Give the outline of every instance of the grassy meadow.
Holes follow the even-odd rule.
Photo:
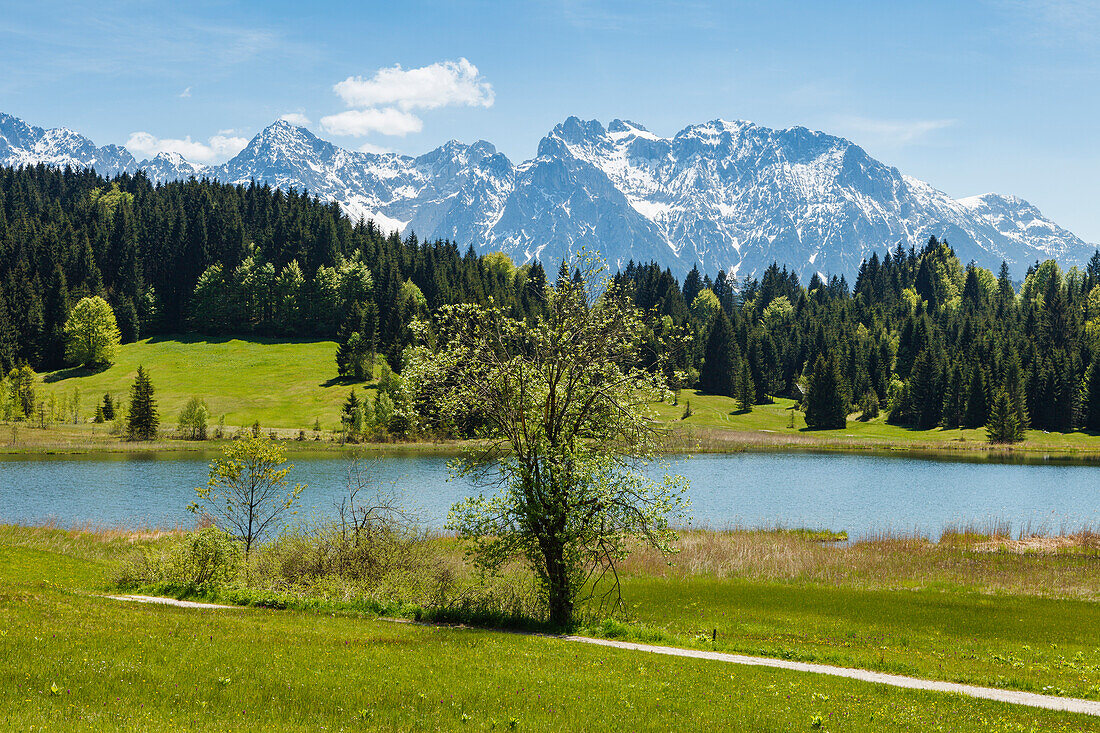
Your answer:
[[[293,438],[303,428],[313,438],[312,428],[318,420],[324,432],[338,428],[341,405],[352,387],[373,396],[373,386],[336,379],[334,341],[294,341],[253,338],[179,336],[148,339],[121,346],[114,364],[101,372],[67,369],[43,375],[43,389],[60,400],[79,388],[83,413],[89,418],[106,391],[116,398],[126,397],[139,365],[143,365],[152,377],[164,429],[173,427],[180,410],[193,395],[205,399],[211,412],[211,431],[222,415],[230,428],[247,427],[259,421],[265,433],[272,429],[282,438]],[[730,398],[682,390],[678,403],[653,405],[659,419],[673,428],[669,449],[686,452],[720,452],[744,450],[801,450],[904,451],[917,453],[995,455],[1024,458],[1031,455],[1086,459],[1100,459],[1100,436],[1082,432],[1052,433],[1030,430],[1025,442],[1011,447],[989,446],[984,429],[946,429],[918,430],[886,424],[884,414],[865,423],[851,418],[845,430],[807,430],[802,414],[793,408],[794,401],[783,398],[741,413]],[[0,450],[41,450],[188,449],[186,441],[171,440],[154,446],[122,444],[108,433],[107,425],[57,425],[45,431],[23,426],[13,435],[0,434]],[[693,415],[683,418],[688,401]]]
[[[171,424],[191,396],[205,399],[211,414],[211,429],[222,414],[229,426],[251,426],[257,419],[264,428],[310,429],[318,419],[326,430],[339,426],[339,410],[351,386],[336,378],[334,341],[277,341],[259,338],[183,337],[155,337],[120,346],[113,365],[102,371],[90,373],[81,369],[67,369],[43,375],[44,387],[59,397],[79,388],[84,411],[90,416],[107,391],[115,398],[126,398],[140,364],[150,373],[163,423]]]
[[[122,603],[101,597],[121,563],[141,548],[174,541],[169,533],[90,532],[0,526],[0,721],[4,729],[131,730],[669,730],[826,730],[1079,731],[1100,729],[1094,718],[780,670],[759,669],[579,645],[552,638],[474,629],[398,624],[355,613],[253,608],[211,611]],[[627,589],[635,601],[669,616],[664,634],[621,625],[604,626],[612,634],[630,633],[667,641],[675,629],[709,628],[723,618],[718,646],[730,631],[781,626],[797,618],[819,620],[804,633],[824,642],[888,654],[904,640],[912,653],[942,626],[946,636],[933,652],[948,648],[952,634],[974,608],[963,603],[971,594],[941,589],[882,595],[853,586],[831,590],[796,581],[732,580],[698,573],[699,585],[673,583],[639,557]],[[1058,688],[1067,674],[1048,648],[1057,643],[1066,659],[1077,659],[1075,644],[1096,631],[1094,614],[1082,616],[1078,607],[1022,598],[973,640],[989,658],[1012,647],[1031,674]],[[843,633],[843,623],[869,614],[876,603],[878,620],[853,637]],[[1033,616],[1030,627],[1011,625],[1009,616]],[[922,658],[911,667],[927,672],[932,664]],[[714,544],[696,537],[695,550]],[[933,677],[959,676],[950,670]]]
[[[885,423],[885,411],[878,417],[865,422],[858,420],[858,413],[850,415],[846,428],[841,430],[812,430],[807,427],[802,413],[794,408],[795,401],[777,397],[773,403],[754,406],[750,412],[741,412],[732,398],[702,394],[695,390],[681,390],[677,404],[657,404],[654,408],[659,418],[677,430],[677,445],[691,452],[719,452],[748,449],[816,449],[877,451],[890,450],[937,453],[975,452],[1005,454],[1051,453],[1071,457],[1100,458],[1100,436],[1080,431],[1065,433],[1051,433],[1029,429],[1025,442],[1010,446],[990,446],[984,429],[939,428],[921,430]],[[689,418],[682,417],[689,402],[692,414]]]

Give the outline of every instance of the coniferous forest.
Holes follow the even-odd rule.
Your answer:
[[[263,185],[236,186],[195,179],[155,186],[141,174],[106,180],[91,171],[37,167],[0,169],[0,368],[3,374],[24,363],[41,372],[66,366],[64,323],[81,297],[102,295],[112,307],[124,343],[156,334],[199,333],[336,339],[340,344],[334,372],[362,377],[364,355],[378,353],[400,372],[403,350],[413,341],[410,323],[449,303],[498,303],[520,318],[538,317],[547,276],[539,262],[516,268],[504,254],[480,255],[451,241],[423,242],[346,218],[337,205]],[[658,264],[630,264],[615,276],[649,317],[649,355],[675,385],[733,397],[743,411],[778,395],[801,399],[810,427],[840,427],[851,412],[870,418],[885,410],[889,421],[918,428],[994,425],[999,439],[1016,440],[1025,428],[1100,430],[1100,253],[1082,270],[1062,271],[1054,261],[1034,263],[1022,281],[959,261],[947,243],[933,238],[921,249],[898,247],[864,261],[854,283],[816,275],[806,284],[784,267],[772,264],[759,279],[737,282],[722,271],[713,276],[692,270],[682,283]],[[666,360],[655,356],[677,343]],[[572,276],[555,265],[555,277]]]

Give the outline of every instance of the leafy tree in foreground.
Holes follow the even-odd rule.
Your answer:
[[[471,541],[477,565],[491,572],[513,557],[524,557],[542,584],[552,624],[570,625],[581,589],[596,587],[607,572],[613,580],[609,592],[621,601],[615,568],[634,538],[667,552],[674,537],[669,521],[683,516],[685,479],[669,475],[654,482],[639,470],[655,456],[655,432],[646,410],[647,403],[668,393],[657,375],[637,368],[639,346],[645,334],[644,323],[625,292],[604,280],[597,299],[589,288],[599,270],[588,265],[582,278],[561,277],[544,291],[545,316],[532,324],[511,317],[499,306],[458,305],[441,308],[430,331],[424,323],[419,329],[430,345],[415,349],[408,364],[409,384],[446,385],[439,406],[449,421],[461,423],[466,413],[477,411],[489,447],[471,452],[452,465],[452,472],[501,489],[495,496],[470,498],[452,508],[449,526]]]
[[[126,433],[127,439],[132,441],[145,440],[152,440],[156,438],[159,425],[159,418],[156,402],[153,396],[154,389],[148,376],[143,367],[139,365],[135,380],[131,388],[130,397],[130,406],[126,424]]]
[[[301,484],[290,485],[286,478],[293,466],[285,464],[285,449],[278,442],[254,437],[236,440],[225,448],[224,456],[211,462],[207,486],[195,488],[199,500],[188,507],[193,513],[213,515],[221,526],[244,544],[245,558],[249,557],[252,547],[278,525],[280,519],[292,511],[305,486]]]
[[[806,401],[805,419],[808,427],[815,428],[845,428],[848,408],[842,377],[835,354],[826,359],[825,355],[819,355],[810,376]]]
[[[67,337],[66,356],[70,362],[90,368],[111,363],[113,359],[121,338],[114,314],[109,304],[100,296],[82,298],[72,309],[64,326],[64,330]]]

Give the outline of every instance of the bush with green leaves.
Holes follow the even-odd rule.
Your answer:
[[[140,558],[125,569],[119,579],[120,585],[130,587],[159,584],[178,586],[203,587],[228,585],[236,580],[242,568],[243,559],[240,544],[225,532],[215,527],[208,527],[185,534],[179,540],[165,547],[159,546],[144,549]]]

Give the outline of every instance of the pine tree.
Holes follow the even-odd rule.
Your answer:
[[[110,421],[115,419],[115,408],[114,403],[109,393],[105,393],[103,399],[101,407],[104,416],[106,420]]]
[[[1086,376],[1084,392],[1084,400],[1082,422],[1085,429],[1091,431],[1100,431],[1100,351],[1098,351],[1092,362]]]
[[[936,354],[930,349],[923,349],[914,361],[909,382],[912,404],[916,426],[921,429],[927,429],[939,424],[942,405],[942,382],[940,378],[940,367]]]
[[[129,414],[127,419],[126,432],[127,438],[132,441],[145,440],[152,440],[156,438],[159,421],[153,386],[143,367],[139,366],[135,380],[131,388]]]
[[[986,430],[988,439],[992,443],[1011,443],[1023,440],[1024,434],[1005,389],[998,389],[993,401]]]
[[[741,369],[736,391],[738,407],[741,412],[751,412],[756,399],[756,390],[748,360],[741,360]]]
[[[846,427],[846,422],[848,409],[843,380],[835,352],[826,359],[824,355],[819,355],[809,380],[805,418],[807,426],[814,428],[834,429]]]
[[[360,402],[353,388],[343,405],[341,413],[341,418],[345,431],[353,435],[357,435],[362,432],[363,422],[363,415]]]
[[[699,381],[701,391],[711,394],[735,397],[735,388],[739,373],[739,369],[737,349],[729,319],[724,312],[720,312],[714,320],[706,345],[704,360]]]
[[[982,370],[975,365],[971,370],[968,388],[967,398],[963,422],[963,427],[970,428],[977,428],[986,424],[988,413],[985,381]]]

